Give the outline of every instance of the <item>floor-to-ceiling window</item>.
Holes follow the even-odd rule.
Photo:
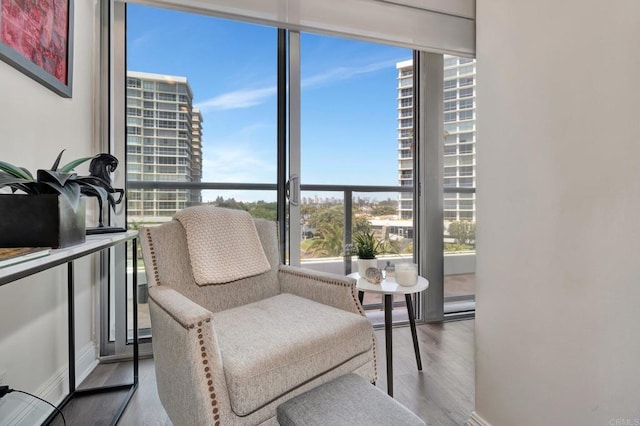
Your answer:
[[[183,12],[129,4],[126,15],[126,133],[128,204],[128,225],[133,228],[168,221],[177,210],[200,203],[245,209],[258,216],[276,219],[276,133],[277,109],[276,53],[277,29]],[[299,36],[300,80],[299,112],[301,121],[298,172],[301,176],[300,213],[300,236],[288,236],[304,267],[347,274],[344,258],[352,233],[372,230],[384,248],[379,265],[413,261],[413,204],[405,197],[413,188],[413,154],[406,133],[413,125],[410,105],[402,100],[413,74],[397,66],[411,56],[412,50],[359,41],[304,33]],[[369,294],[364,301],[374,319],[381,310],[381,298]],[[404,300],[398,300],[396,317],[405,320]],[[142,328],[148,328],[147,308],[141,308]],[[345,207],[352,223],[345,229]],[[257,191],[266,185],[273,186],[274,191]],[[202,189],[213,183],[216,189]],[[139,276],[144,291],[144,275]]]
[[[289,233],[287,249],[296,253],[285,258],[309,268],[345,273],[356,269],[344,253],[354,231],[371,230],[386,248],[379,261],[380,268],[392,263],[420,260],[417,252],[418,204],[413,198],[420,178],[416,165],[421,159],[416,145],[414,108],[420,93],[412,87],[416,77],[412,63],[413,50],[344,38],[294,31],[288,32],[292,43],[283,48],[282,29],[210,16],[127,3],[125,40],[126,54],[123,76],[122,113],[122,156],[126,156],[128,197],[128,227],[166,222],[180,208],[203,203],[248,210],[254,216],[276,219],[285,207],[276,201],[282,191],[302,189],[296,200],[295,232],[291,222],[281,226]],[[278,166],[283,149],[279,138],[297,124],[299,135],[286,134],[288,155],[297,149],[297,159],[288,161],[287,172],[295,171],[298,181],[285,189]],[[456,209],[462,219],[468,210],[467,159],[460,157],[455,181],[466,189],[456,192]],[[297,76],[298,91],[278,73],[278,62],[284,56],[291,68],[296,59],[297,70],[288,69],[287,79]],[[364,301],[373,320],[382,307],[378,297],[370,296]],[[278,87],[290,96],[284,107],[279,103]],[[457,119],[468,120],[466,108],[459,105]],[[141,306],[142,327],[149,327],[145,306]],[[445,222],[445,243],[455,238]],[[459,137],[456,156],[468,149]],[[144,278],[141,273],[139,294],[144,303]],[[451,205],[450,189],[444,189],[446,208]],[[402,301],[395,312],[397,320],[403,320]],[[278,128],[284,113],[287,129]],[[443,286],[435,280],[431,286]]]

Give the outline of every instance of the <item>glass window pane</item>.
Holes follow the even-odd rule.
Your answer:
[[[276,59],[277,29],[170,10],[130,4],[127,9],[127,73],[129,86],[128,103],[142,95],[147,100],[140,109],[129,109],[128,125],[141,127],[127,127],[128,134],[145,134],[142,163],[147,164],[142,170],[142,175],[129,175],[144,181],[199,182],[275,183],[276,177],[276,98]],[[177,210],[204,201],[215,201],[203,199],[202,191],[190,189],[173,189],[173,200],[166,200],[167,191],[151,192],[152,197],[144,206],[132,206],[128,213],[129,220],[140,223],[168,220]],[[190,30],[177,37],[164,29],[187,23]],[[194,40],[215,40],[208,44],[206,54]],[[133,117],[140,116],[149,117],[142,124]],[[128,140],[133,147],[141,141]],[[144,87],[144,93],[140,93],[137,87]]]
[[[445,131],[444,186],[448,189],[444,196],[444,223],[445,235],[444,240],[445,252],[444,257],[445,279],[444,287],[445,305],[445,313],[470,310],[474,309],[475,293],[475,163],[475,59],[459,58],[444,55],[445,76],[457,76],[444,82],[444,88],[459,87],[459,90],[445,90],[444,94],[445,100],[459,98],[457,115],[444,112]],[[445,111],[451,110],[451,105],[445,101]],[[460,145],[446,145],[457,141]],[[457,154],[451,147],[458,147]]]
[[[413,175],[413,70],[411,50],[359,41],[301,33],[301,163],[302,187],[308,184],[382,186],[398,186],[398,191],[387,193],[354,193],[352,197],[352,232],[371,231],[386,247],[385,257],[402,255],[409,258],[413,257],[413,204],[412,197]],[[301,257],[303,267],[344,273],[344,236],[345,192],[315,191],[303,191],[301,207],[302,225]],[[380,303],[380,296],[365,295],[364,304],[368,314],[380,311],[367,309],[372,305]],[[394,319],[403,312],[406,320],[406,309],[394,309]]]
[[[196,182],[276,183],[276,93],[277,29],[188,13],[128,3],[126,32],[127,98],[126,120],[127,124],[127,177],[129,188],[138,181],[151,182],[191,183]],[[275,219],[275,191],[212,191],[189,188],[165,189],[159,187],[149,189],[129,189],[127,199],[128,227],[133,228],[166,222],[179,210],[189,206],[208,203],[247,210],[253,215]],[[140,303],[140,327],[149,331],[147,303]],[[139,277],[140,286],[147,281],[142,273]]]

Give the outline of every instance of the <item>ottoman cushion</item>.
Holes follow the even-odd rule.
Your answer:
[[[281,404],[277,409],[277,419],[281,426],[292,426],[296,425],[313,426],[347,425],[352,426],[391,425],[426,425],[423,421],[402,405],[358,375],[352,373],[340,377],[313,389]]]

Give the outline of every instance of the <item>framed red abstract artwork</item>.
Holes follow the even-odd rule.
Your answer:
[[[0,0],[0,59],[62,96],[70,98],[72,94],[73,14],[73,0]]]

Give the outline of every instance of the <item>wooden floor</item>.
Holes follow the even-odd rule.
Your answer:
[[[418,325],[417,329],[423,367],[422,373],[417,371],[409,327],[393,328],[394,367],[394,397],[424,420],[429,425],[465,425],[474,407],[474,357],[473,353],[474,331],[474,320],[467,320],[442,323]],[[140,385],[125,412],[119,425],[172,425],[157,396],[153,359],[140,360]],[[82,397],[71,402],[64,410],[68,425],[110,425],[110,419],[124,395],[124,391],[106,394]],[[131,376],[130,363],[100,365],[82,385],[87,386],[127,382]],[[380,330],[376,332],[378,348],[378,367],[379,379],[376,385],[386,391],[385,352],[384,331]],[[61,421],[56,420],[55,425],[62,425]]]

